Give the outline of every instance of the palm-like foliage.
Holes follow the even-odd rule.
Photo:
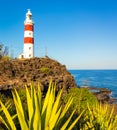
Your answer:
[[[58,94],[56,98],[55,95],[55,88],[56,86],[51,82],[50,82],[46,96],[43,103],[42,102],[42,97],[40,87],[39,85],[37,92],[34,87],[31,84],[31,90],[30,92],[26,86],[26,90],[27,106],[27,112],[25,111],[24,110],[22,102],[18,93],[16,89],[13,93],[13,95],[14,103],[16,108],[16,112],[20,126],[22,130],[60,130],[64,130],[66,129],[71,130],[77,122],[81,116],[83,114],[81,113],[70,125],[69,123],[75,112],[75,110],[72,112],[70,117],[64,121],[65,116],[71,105],[73,100],[70,97],[64,108],[60,103],[61,96],[62,94],[62,89]],[[14,116],[11,116],[5,105],[1,102],[0,101],[1,107],[5,115],[5,119],[4,120],[2,116],[0,116],[0,119],[5,126],[6,126],[8,130],[15,130],[17,129],[15,124],[14,121]]]

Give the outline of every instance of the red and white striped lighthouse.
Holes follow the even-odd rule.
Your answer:
[[[32,18],[32,14],[29,8],[28,11],[26,14],[26,20],[24,22],[24,50],[23,57],[26,58],[33,58],[34,56],[34,24]]]

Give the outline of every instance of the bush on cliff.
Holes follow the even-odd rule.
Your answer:
[[[40,67],[40,71],[43,73],[49,74],[48,73],[50,72],[50,68],[46,67],[42,67],[41,69]]]

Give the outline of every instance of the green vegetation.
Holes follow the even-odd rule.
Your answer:
[[[9,130],[14,130],[18,129],[27,130],[117,130],[117,116],[114,112],[114,107],[111,106],[107,104],[99,104],[95,96],[85,88],[77,88],[69,89],[68,93],[67,94],[63,94],[62,90],[58,92],[57,96],[55,91],[56,87],[54,83],[50,82],[47,93],[44,99],[42,98],[42,94],[39,85],[37,91],[32,84],[29,90],[27,87],[23,90],[19,91],[15,90],[12,92],[13,98],[13,100],[6,98],[5,98],[1,93],[0,98],[3,99],[0,103],[0,122],[2,122],[3,126],[2,128],[0,124],[0,129],[6,130],[6,128]]]
[[[24,111],[23,105],[20,97],[17,91],[15,90],[13,93],[13,98],[16,110],[16,114],[12,115],[9,112],[6,106],[0,101],[2,112],[3,110],[4,116],[5,117],[1,116],[0,117],[1,122],[5,125],[8,130],[16,130],[17,128],[15,124],[15,118],[18,118],[19,123],[22,130],[49,130],[58,129],[64,130],[66,129],[71,130],[75,125],[79,119],[81,117],[82,113],[69,125],[69,123],[75,112],[75,110],[73,111],[67,120],[65,120],[65,116],[71,105],[73,100],[70,97],[64,108],[60,103],[61,99],[62,89],[58,94],[56,98],[55,96],[55,85],[53,85],[50,81],[50,84],[45,98],[43,103],[42,104],[42,99],[40,87],[39,85],[37,93],[33,86],[31,86],[31,90],[29,91],[26,86],[26,93],[27,107],[27,111]]]
[[[43,67],[39,70],[43,73],[48,74],[50,72],[50,68],[46,67]]]
[[[1,59],[8,60],[9,59],[8,52],[8,47],[5,46],[4,48],[4,45],[0,43],[0,61]]]
[[[72,104],[70,108],[70,111],[72,111],[76,108],[77,110],[77,114],[79,115],[84,109],[85,111],[81,116],[81,117],[77,123],[76,124],[74,128],[74,130],[117,130],[117,115],[115,115],[114,111],[114,107],[113,107],[108,104],[102,104],[98,103],[98,102],[95,96],[89,91],[85,88],[74,88],[69,90],[68,94],[64,95],[63,96],[63,100],[64,104],[65,104],[70,96],[72,96],[73,100]],[[69,112],[68,115],[69,117]],[[72,120],[71,121],[72,123]]]
[[[69,89],[68,93],[64,95],[63,96],[63,100],[65,104],[68,100],[68,98],[72,96],[73,98],[73,102],[71,106],[72,111],[74,108],[75,107],[77,107],[78,111],[79,112],[83,110],[84,110],[88,109],[86,107],[88,102],[90,106],[92,106],[97,103],[97,100],[95,96],[89,91],[85,88],[71,88],[73,89]]]
[[[75,130],[79,129],[83,130],[81,129],[86,130],[82,128],[84,128],[84,124],[86,124],[86,121],[84,120],[86,115],[88,114],[87,103],[90,105],[90,108],[94,107],[98,101],[97,100],[95,96],[89,91],[85,88],[71,88],[73,89],[69,89],[68,93],[64,95],[63,96],[63,103],[66,104],[70,96],[71,97],[73,98],[72,106],[71,104],[70,111],[74,111],[72,110],[77,109],[77,111],[76,115],[79,115],[83,110],[86,112],[84,112],[74,128]],[[69,117],[69,114],[68,115]],[[72,120],[71,121],[72,123]]]
[[[7,61],[11,58],[8,56],[4,56],[3,55],[2,60]]]
[[[84,130],[88,129],[88,130],[92,129],[93,130],[117,130],[117,115],[114,115],[114,107],[110,107],[110,105],[108,104],[98,104],[98,103],[95,105],[96,106],[91,108],[88,103],[88,106],[87,104],[88,112],[89,113],[85,114],[84,118],[85,124],[84,122],[83,128]]]

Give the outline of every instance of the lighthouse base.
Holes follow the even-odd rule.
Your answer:
[[[29,44],[27,43],[25,44],[24,45],[24,55],[23,53],[24,57],[25,58],[33,58],[34,56],[34,51],[33,44]]]

